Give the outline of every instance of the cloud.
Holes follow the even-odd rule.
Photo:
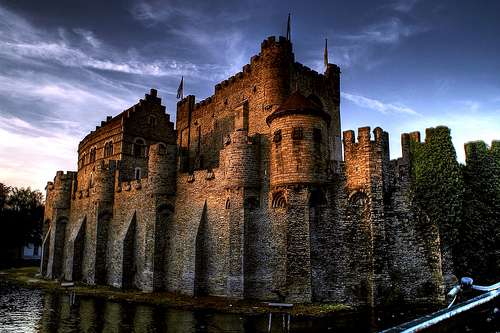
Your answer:
[[[116,87],[112,92],[107,89],[102,89],[102,82],[92,82],[90,86],[85,86],[68,79],[63,79],[54,75],[25,71],[16,70],[10,74],[0,74],[0,96],[8,96],[8,100],[19,101],[33,105],[40,111],[39,118],[43,119],[47,117],[62,117],[65,121],[70,114],[74,120],[84,120],[103,112],[117,111],[123,108],[129,102],[126,96],[129,91],[120,87]],[[23,107],[15,112],[26,115],[26,111]],[[0,114],[8,112],[5,110],[0,110]],[[84,112],[74,112],[77,110],[87,110]]]
[[[404,23],[400,18],[393,17],[381,22],[375,23],[364,28],[359,32],[351,34],[345,34],[340,37],[351,42],[367,43],[390,44],[398,43],[403,39],[419,33],[427,31],[428,29],[422,26],[410,25]]]
[[[198,21],[203,18],[202,13],[191,7],[184,6],[180,7],[180,4],[166,6],[160,2],[155,3],[149,2],[139,1],[132,6],[129,11],[134,19],[142,22],[148,26],[163,22],[173,18],[179,18]]]
[[[397,0],[392,3],[391,6],[393,9],[399,12],[407,13],[411,11],[420,0]]]
[[[79,35],[90,45],[95,48],[99,48],[101,46],[102,42],[93,35],[95,34],[91,31],[90,31],[83,29],[73,29],[74,32]]]
[[[120,72],[130,74],[158,76],[169,76],[190,75],[195,77],[199,77],[201,72],[199,66],[190,63],[173,60],[157,61],[145,63],[141,61],[133,59],[116,60],[110,59],[100,59],[92,56],[82,50],[70,47],[62,41],[54,42],[45,42],[41,41],[33,42],[20,42],[16,43],[0,41],[0,55],[6,58],[17,59],[21,58],[55,62],[59,65],[67,67],[87,68],[100,70]]]
[[[189,62],[163,58],[143,61],[137,52],[121,52],[105,44],[90,31],[77,28],[71,30],[83,41],[84,45],[74,46],[65,29],[59,28],[57,34],[42,33],[21,18],[0,7],[0,16],[3,20],[0,24],[0,57],[14,61],[40,65],[53,63],[59,66],[118,72],[135,75],[166,76],[178,76],[182,75],[205,79],[205,73],[216,71],[220,69],[211,65],[197,65]]]
[[[414,110],[406,106],[398,104],[388,103],[382,102],[382,101],[366,97],[360,95],[356,95],[344,92],[340,93],[343,98],[355,104],[360,107],[369,109],[374,110],[383,114],[401,114],[419,116],[420,114]]]
[[[245,4],[238,3],[238,7],[225,2],[219,5],[200,2],[188,5],[180,1],[172,3],[167,7],[160,1],[145,1],[139,0],[129,10],[133,18],[147,27],[153,27],[168,36],[170,40],[177,41],[176,46],[184,48],[189,52],[193,52],[192,56],[201,62],[206,62],[206,67],[202,69],[204,75],[215,81],[221,80],[240,71],[243,65],[247,63],[250,57],[248,43],[248,35],[243,32],[241,22],[250,19],[252,7],[245,9]],[[195,50],[203,50],[202,56]]]
[[[23,120],[16,117],[8,117],[0,116],[0,156],[9,156],[10,158],[2,160],[0,164],[0,182],[15,186],[31,187],[36,189],[43,190],[47,180],[51,180],[55,176],[55,171],[63,168],[70,170],[75,168],[75,162],[77,158],[76,151],[78,140],[61,132],[41,129]],[[29,131],[31,135],[24,135]]]

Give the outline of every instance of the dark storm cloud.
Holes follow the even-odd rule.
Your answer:
[[[113,115],[133,104],[152,87],[158,88],[170,115],[175,118],[175,96],[180,77],[184,75],[186,93],[195,94],[199,100],[212,94],[214,84],[239,71],[259,49],[261,40],[270,35],[285,34],[287,13],[292,12],[292,37],[296,59],[318,71],[322,71],[324,38],[329,38],[330,60],[340,65],[343,71],[342,90],[343,128],[353,128],[363,125],[381,126],[397,137],[402,130],[413,130],[442,123],[454,126],[454,137],[458,146],[466,139],[490,139],[500,132],[498,118],[500,107],[499,56],[499,24],[496,16],[500,6],[496,1],[470,2],[416,0],[358,1],[153,1],[134,0],[122,1],[44,1],[10,0],[0,2],[0,156],[0,181],[41,187],[57,168],[74,169],[76,143],[107,115]],[[483,136],[478,138],[476,127],[481,127]]]

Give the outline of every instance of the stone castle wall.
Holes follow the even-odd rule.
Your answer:
[[[176,130],[154,90],[136,105],[104,123],[79,144],[79,172],[57,173],[55,180],[47,185],[46,232],[43,249],[42,272],[44,276],[147,291],[164,290],[190,295],[209,295],[295,302],[327,301],[356,305],[376,305],[392,299],[414,302],[440,299],[442,281],[438,231],[420,208],[412,202],[408,143],[412,135],[403,135],[403,158],[389,161],[388,134],[379,128],[375,128],[373,141],[368,127],[359,129],[357,143],[353,131],[344,131],[345,162],[341,155],[339,97],[339,68],[329,64],[324,74],[319,74],[295,62],[290,41],[270,38],[262,42],[261,51],[241,72],[216,86],[214,95],[196,104],[192,95],[178,102]],[[265,122],[294,91],[328,114],[288,112]],[[113,141],[113,153],[105,156],[106,144]],[[90,150],[96,148],[95,159],[89,160]]]
[[[223,146],[224,138],[228,136],[234,129],[235,110],[244,105],[248,113],[248,131],[250,136],[257,134],[268,134],[269,130],[265,120],[284,100],[290,93],[297,89],[307,95],[314,94],[323,105],[326,111],[331,114],[332,122],[330,129],[330,137],[334,138],[331,145],[334,149],[330,156],[340,161],[340,122],[339,107],[340,95],[339,78],[340,72],[335,65],[330,65],[325,74],[319,74],[294,61],[291,43],[282,37],[277,41],[274,37],[270,37],[261,44],[261,53],[251,58],[250,64],[244,66],[242,71],[215,86],[215,94],[195,104],[194,96],[188,96],[178,103],[177,116],[178,144],[181,148],[182,155],[181,170],[212,168],[219,166],[219,151]],[[267,146],[263,144],[262,149],[267,152]]]

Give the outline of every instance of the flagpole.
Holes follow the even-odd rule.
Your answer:
[[[287,28],[286,39],[289,41],[291,41],[291,13],[289,13],[288,16],[287,24]]]
[[[325,38],[325,42],[324,57],[324,62],[325,70],[328,66],[328,42],[327,38]]]

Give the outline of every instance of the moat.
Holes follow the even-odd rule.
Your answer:
[[[77,296],[73,305],[68,293],[64,293],[23,287],[12,283],[0,280],[0,332],[7,332],[268,332],[268,314],[246,315],[214,312],[205,310],[184,311],[164,306],[118,301],[110,301],[97,297]],[[291,316],[290,332],[373,332],[414,315],[407,312],[402,312],[387,314],[386,318],[377,318],[373,313],[363,311],[345,313],[318,318],[303,316]],[[272,322],[272,332],[282,332],[282,315],[274,314]]]
[[[42,289],[25,286],[19,283],[0,278],[0,332],[58,332],[62,333],[71,332],[269,332],[269,315],[265,313],[243,314],[205,309],[185,310],[163,305],[131,301],[106,299],[101,296],[83,296],[78,294],[72,297],[69,292],[47,289]],[[289,332],[377,332],[429,313],[432,309],[398,307],[351,311],[338,311],[322,316],[291,315]],[[453,323],[442,326],[430,332],[497,332],[495,323],[484,321],[485,317],[472,315]],[[271,332],[288,332],[284,327],[286,321],[280,313],[274,313],[272,319]]]

